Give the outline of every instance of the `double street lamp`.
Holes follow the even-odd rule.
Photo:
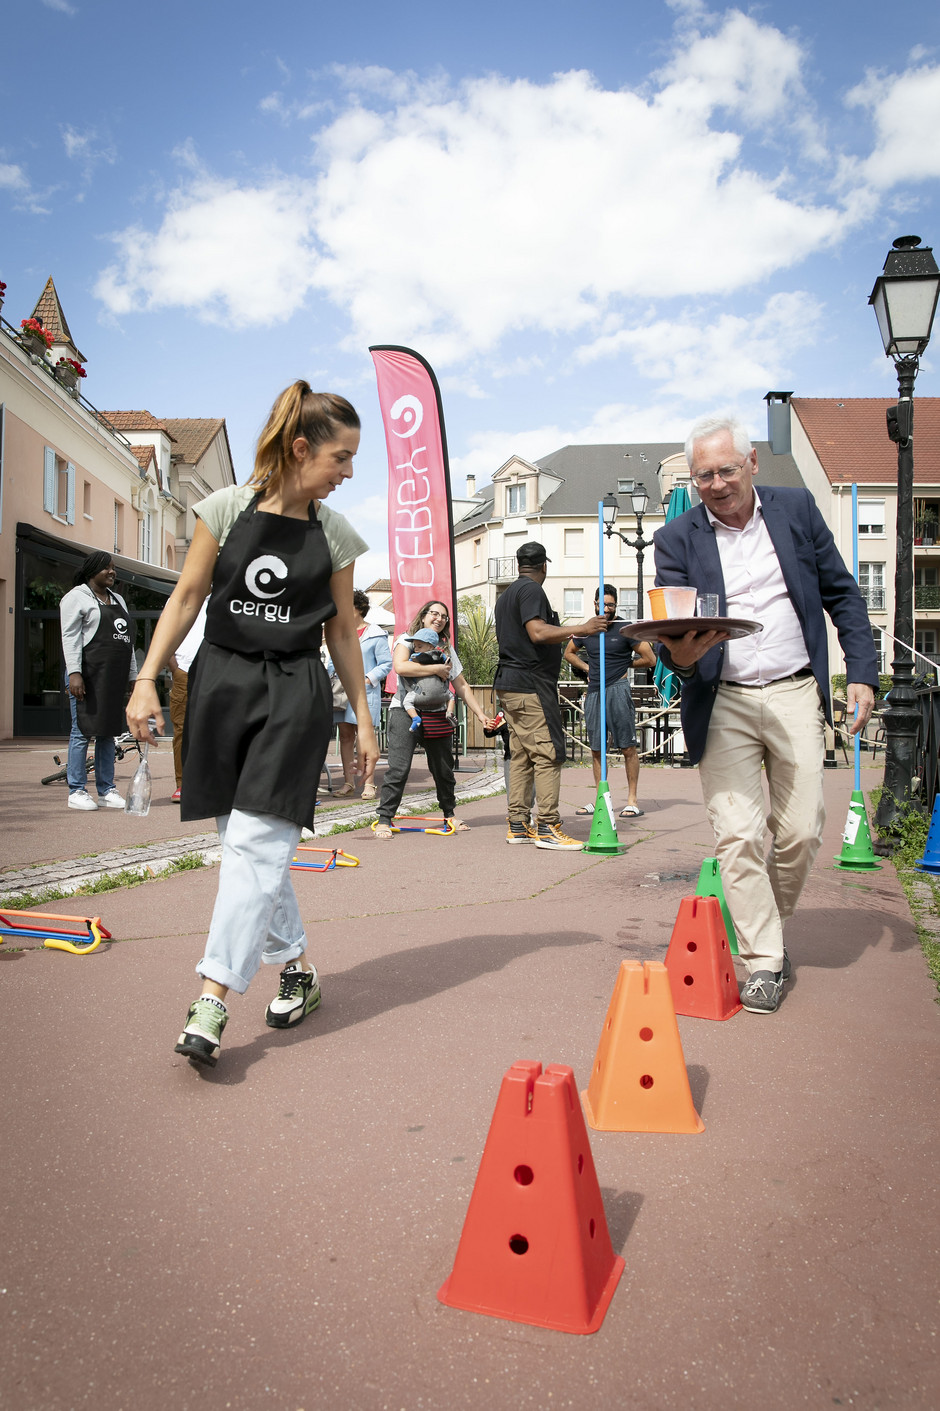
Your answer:
[[[922,247],[918,236],[896,238],[869,300],[874,307],[886,355],[894,360],[898,378],[898,406],[887,408],[888,436],[898,445],[897,546],[895,594],[893,681],[883,719],[886,734],[884,784],[874,823],[879,832],[888,836],[900,826],[902,808],[910,803],[916,768],[920,713],[912,684],[914,627],[913,618],[913,388],[921,357],[929,342],[940,289],[940,273],[930,247]],[[892,844],[881,841],[877,850],[887,852]]]
[[[647,490],[641,485],[636,485],[630,495],[632,508],[636,518],[636,534],[633,539],[615,527],[619,511],[618,497],[612,492],[603,498],[602,509],[605,536],[610,538],[615,535],[625,544],[636,551],[637,563],[637,617],[643,618],[643,561],[644,551],[652,546],[653,540],[644,538],[642,531],[642,519],[647,510],[649,498]]]

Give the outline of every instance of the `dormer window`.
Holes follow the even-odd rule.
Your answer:
[[[518,515],[526,513],[526,484],[514,484],[507,487],[507,515]]]
[[[631,494],[635,487],[635,480],[627,478],[618,478],[617,494]]]

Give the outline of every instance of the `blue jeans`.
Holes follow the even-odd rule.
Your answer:
[[[197,975],[244,994],[261,963],[284,967],[306,951],[306,937],[290,877],[290,865],[301,837],[301,827],[283,818],[233,809],[231,813],[217,819],[222,851],[218,890],[204,956],[197,964]]]
[[[67,780],[70,793],[85,789],[87,782],[86,761],[89,742],[79,728],[77,721],[77,703],[75,697],[69,694],[71,728],[68,745],[67,768]],[[115,757],[115,742],[113,736],[101,736],[95,738],[95,776],[98,795],[102,797],[114,789]]]

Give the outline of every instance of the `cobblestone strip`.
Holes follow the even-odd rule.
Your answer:
[[[222,856],[217,834],[213,832],[168,840],[140,847],[111,851],[73,860],[56,862],[0,873],[0,896],[13,900],[21,896],[53,889],[64,894],[74,893],[83,885],[122,871],[132,872],[142,878],[158,876],[183,856],[198,855],[205,864],[217,863]],[[358,804],[335,810],[317,821],[314,835],[305,830],[305,836],[327,837],[337,829],[362,823],[376,816],[375,804]],[[466,779],[458,776],[457,793],[488,796],[503,792],[503,774],[478,772]],[[409,796],[400,811],[406,814],[419,814],[429,809],[436,809],[436,796],[433,792]]]

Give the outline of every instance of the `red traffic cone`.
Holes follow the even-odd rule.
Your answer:
[[[719,900],[715,897],[695,896],[682,899],[665,961],[676,1014],[724,1021],[742,1009]]]
[[[540,1062],[515,1062],[504,1076],[451,1274],[438,1292],[438,1299],[448,1306],[566,1332],[589,1334],[600,1328],[625,1262],[614,1255],[572,1068],[549,1064],[543,1075]]]

